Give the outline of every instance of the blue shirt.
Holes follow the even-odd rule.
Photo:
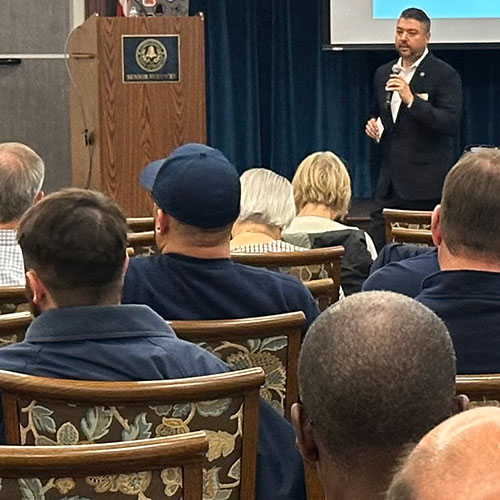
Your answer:
[[[305,286],[297,278],[278,272],[238,264],[227,258],[201,259],[179,254],[169,253],[155,256],[131,259],[125,276],[122,303],[146,304],[167,320],[229,319],[276,314],[303,310],[306,316],[305,331],[319,313],[318,306]]]
[[[457,373],[462,374],[500,373],[500,273],[479,271],[462,270],[458,271],[442,271],[434,274],[425,279],[421,293],[415,299],[431,309],[443,320],[449,330],[456,353],[457,361]]]
[[[437,249],[433,248],[418,255],[395,262],[390,262],[370,275],[363,284],[362,291],[383,290],[396,292],[413,298],[421,292],[423,280],[428,276],[440,270],[437,258]]]
[[[199,376],[224,372],[228,370],[227,366],[215,356],[194,344],[178,339],[173,331],[163,319],[146,306],[130,305],[126,306],[100,306],[51,309],[35,319],[28,329],[24,341],[0,349],[0,369],[47,377],[88,380],[156,380]],[[304,500],[305,496],[302,461],[294,445],[294,436],[290,424],[266,403],[261,401],[257,467],[257,500],[280,499]]]

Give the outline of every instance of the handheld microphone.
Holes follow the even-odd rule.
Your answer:
[[[394,92],[395,91],[386,91],[385,96],[385,106],[390,109],[391,104],[392,96]],[[401,73],[402,70],[400,66],[396,64],[394,64],[391,69],[391,75],[393,74],[397,75]]]

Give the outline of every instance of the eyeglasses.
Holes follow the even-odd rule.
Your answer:
[[[500,147],[494,145],[478,144],[471,144],[473,145],[468,145],[464,148],[463,153],[470,152],[476,153],[484,149],[489,149],[500,150]]]

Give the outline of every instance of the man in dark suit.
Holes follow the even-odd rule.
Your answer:
[[[439,201],[445,175],[454,162],[453,139],[459,132],[462,104],[462,90],[460,76],[451,66],[432,55],[427,48],[430,38],[430,18],[421,9],[409,8],[402,12],[396,26],[395,45],[400,57],[397,61],[392,61],[378,68],[374,80],[375,101],[372,116],[367,122],[365,131],[369,137],[380,143],[382,150],[382,162],[377,191],[379,207],[372,215],[372,236],[378,249],[384,244],[383,222],[381,213],[382,207],[422,210],[431,210]]]

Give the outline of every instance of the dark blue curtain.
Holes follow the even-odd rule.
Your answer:
[[[266,166],[290,179],[302,158],[316,150],[332,150],[347,161],[353,184],[354,197],[372,197],[378,169],[378,150],[364,134],[364,125],[370,110],[372,77],[376,67],[397,55],[391,51],[322,51],[322,0],[191,0],[190,13],[204,12],[206,21],[207,109],[209,144],[222,150],[241,172],[254,166]],[[500,143],[499,50],[474,50],[434,51],[437,55],[454,66],[462,76],[464,88],[464,116],[461,137],[456,141],[457,157],[464,145],[472,143]]]

